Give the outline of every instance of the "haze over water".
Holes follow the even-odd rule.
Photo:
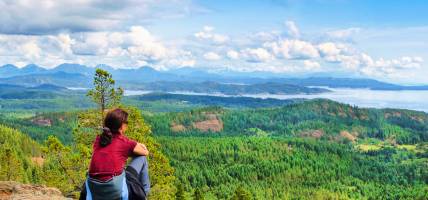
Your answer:
[[[322,98],[333,100],[339,102],[367,108],[392,108],[407,109],[428,112],[428,91],[412,91],[408,90],[394,91],[374,90],[366,89],[338,88],[326,88],[332,91],[332,92],[317,94],[295,94],[291,95],[285,94],[253,94],[231,95],[226,95],[219,93],[197,93],[181,91],[182,92],[172,92],[175,94],[199,95],[222,96],[226,97],[237,96],[260,98],[288,99],[301,98],[309,99]],[[150,91],[129,90],[124,92],[126,96],[139,95],[150,93]]]
[[[371,90],[369,89],[353,89],[343,88],[337,89],[327,88],[333,91],[328,93],[305,95],[306,94],[294,95],[278,95],[268,94],[244,95],[250,97],[283,99],[302,98],[310,99],[319,98],[324,98],[361,107],[378,108],[395,108],[415,110],[421,111],[428,112],[428,91],[408,91],[410,90],[394,91]]]

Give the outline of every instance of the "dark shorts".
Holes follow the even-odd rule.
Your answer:
[[[126,176],[126,180],[128,191],[128,199],[131,200],[144,200],[146,199],[146,195],[144,191],[143,186],[139,180],[138,177],[138,172],[132,167],[128,166],[125,170]],[[80,195],[80,200],[86,200],[86,196],[87,192],[86,189],[86,185],[84,182]],[[92,200],[96,200],[98,199],[94,199]]]

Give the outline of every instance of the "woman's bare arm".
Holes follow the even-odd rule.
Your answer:
[[[134,149],[134,151],[133,149],[134,154],[142,156],[148,156],[149,154],[149,152],[147,148],[144,144],[138,143],[137,144]]]

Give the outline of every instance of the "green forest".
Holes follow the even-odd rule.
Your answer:
[[[123,91],[116,87],[112,75],[102,69],[94,78],[94,89],[86,95],[82,93],[68,94],[36,95],[0,98],[0,180],[11,180],[24,183],[39,184],[59,188],[66,197],[77,198],[85,177],[91,155],[92,143],[99,131],[103,108],[99,103],[101,91],[107,91],[110,98],[104,109],[120,107],[130,112],[128,137],[146,144],[151,153],[149,158],[152,187],[150,199],[339,199],[428,199],[428,113],[396,109],[375,109],[361,108],[324,99],[306,100],[283,100],[204,96],[192,97],[181,95],[155,94],[123,98]],[[108,88],[100,88],[96,81],[106,81]]]

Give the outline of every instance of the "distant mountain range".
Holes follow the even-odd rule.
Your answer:
[[[256,92],[275,93],[316,93],[329,91],[316,88],[313,90],[307,86],[320,87],[343,88],[366,88],[376,90],[428,90],[428,85],[422,86],[406,86],[378,81],[373,79],[345,78],[321,77],[316,77],[296,78],[281,76],[267,72],[246,72],[226,71],[212,72],[199,68],[191,68],[187,67],[165,71],[160,71],[146,66],[135,69],[116,69],[107,65],[101,65],[97,66],[110,72],[119,85],[127,89],[141,89],[161,91],[184,91],[203,92],[207,93],[212,92],[218,92],[228,94],[237,94],[250,91]],[[91,87],[95,68],[77,64],[69,64],[65,63],[51,69],[47,69],[33,64],[21,68],[8,64],[0,67],[0,84],[11,84],[29,87],[34,87],[43,84],[50,84],[65,87]]]

